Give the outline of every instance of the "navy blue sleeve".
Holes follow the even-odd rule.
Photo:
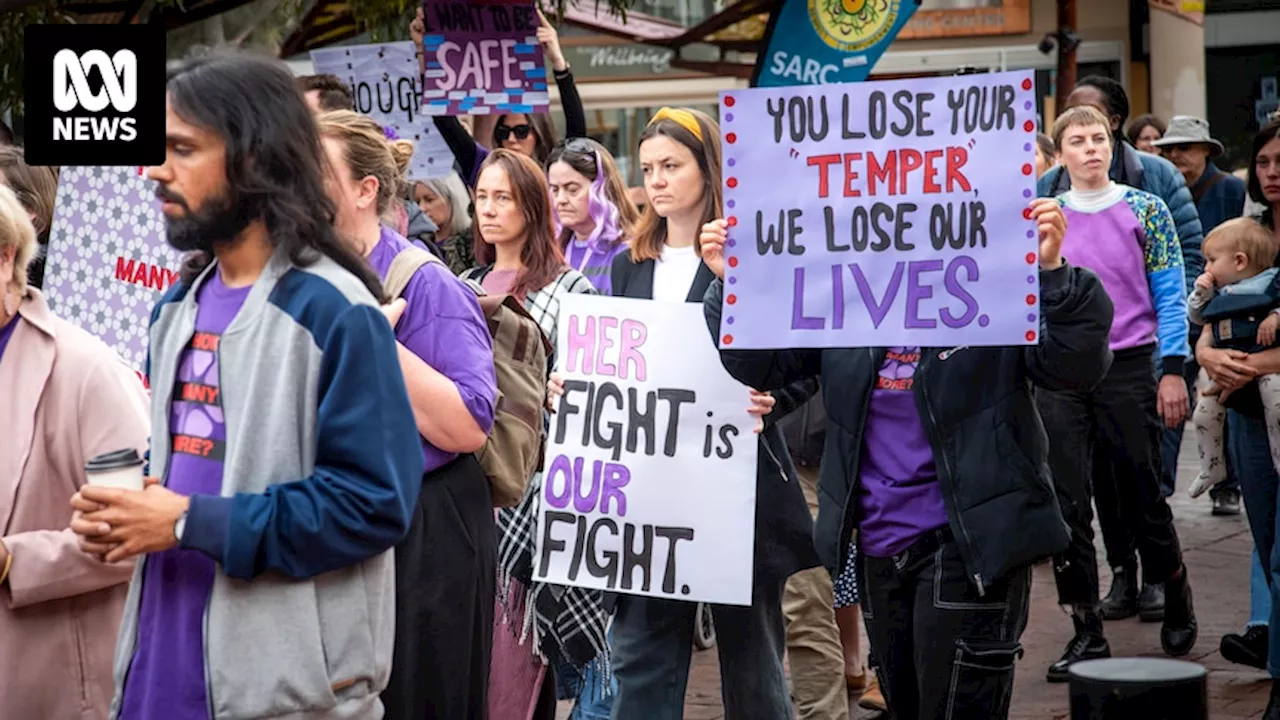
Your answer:
[[[418,434],[398,362],[393,333],[378,308],[360,305],[344,310],[323,340],[315,470],[310,477],[270,487],[262,494],[241,493],[233,497],[193,496],[181,545],[200,550],[221,562],[225,575],[246,581],[271,570],[299,580],[359,563],[392,548],[406,534],[421,484],[424,461]]]

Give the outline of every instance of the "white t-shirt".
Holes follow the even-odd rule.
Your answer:
[[[661,301],[684,302],[687,298],[700,263],[700,259],[693,246],[675,248],[664,245],[660,259],[655,262],[653,280],[653,299]]]

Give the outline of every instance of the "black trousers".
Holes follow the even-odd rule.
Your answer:
[[[1014,681],[1014,665],[1023,653],[1019,640],[1028,620],[1031,568],[1022,568],[989,586],[981,596],[971,581],[948,530],[928,534],[904,552],[892,558],[860,557],[861,605],[881,686],[893,717],[905,720],[1002,720],[1008,717]]]
[[[1112,501],[1115,505],[1114,522],[1122,523],[1141,556],[1144,579],[1148,583],[1164,583],[1181,567],[1181,550],[1171,511],[1160,489],[1160,448],[1162,429],[1156,410],[1156,384],[1151,346],[1117,352],[1110,371],[1095,390],[1084,393],[1037,390],[1036,397],[1049,439],[1049,461],[1061,510],[1071,532],[1071,545],[1053,562],[1060,604],[1093,604],[1099,601],[1098,569],[1091,525],[1093,517],[1092,502],[1096,496],[1100,506]]]
[[[387,720],[485,720],[487,711],[487,692],[493,629],[496,576],[496,530],[488,481],[473,455],[466,454],[425,476],[408,535],[395,547],[396,585],[395,641],[391,679],[382,696]]]

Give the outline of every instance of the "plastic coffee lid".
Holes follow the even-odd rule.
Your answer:
[[[85,463],[85,472],[98,472],[143,464],[143,460],[134,448],[127,448],[96,456]]]
[[[1191,662],[1159,658],[1109,658],[1072,663],[1069,671],[1072,676],[1083,680],[1119,683],[1157,684],[1178,683],[1197,680],[1206,676],[1207,672],[1203,666]]]

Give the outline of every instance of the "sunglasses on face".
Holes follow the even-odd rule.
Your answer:
[[[499,125],[495,128],[494,133],[495,139],[499,142],[506,142],[513,133],[518,140],[523,140],[529,137],[532,130],[531,124],[521,124],[514,126]]]

